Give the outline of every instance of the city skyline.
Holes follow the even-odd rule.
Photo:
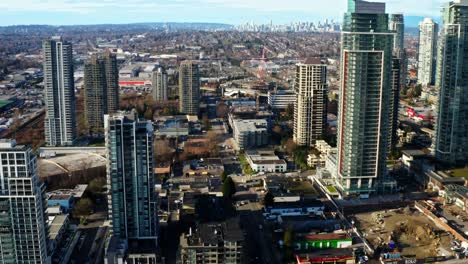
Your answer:
[[[286,2],[277,0],[271,1],[264,0],[258,1],[234,0],[171,0],[157,3],[146,0],[133,0],[129,1],[115,0],[93,1],[76,1],[52,0],[47,2],[36,0],[30,0],[18,2],[8,0],[0,2],[0,26],[34,24],[67,25],[139,23],[146,22],[191,22],[224,23],[236,25],[252,21],[256,23],[265,23],[272,20],[276,23],[286,23],[300,21],[322,20],[326,18],[341,21],[343,14],[346,10],[346,1],[338,0],[331,0],[317,8],[315,1],[297,0]],[[408,16],[420,16],[439,17],[443,0],[429,0],[414,1],[392,0],[382,0],[377,2],[385,2],[390,7],[388,13],[399,13],[403,12]],[[112,12],[105,11],[112,8]]]

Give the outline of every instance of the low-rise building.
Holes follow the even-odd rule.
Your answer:
[[[268,121],[264,119],[253,119],[243,120],[235,119],[232,123],[233,136],[237,144],[239,149],[245,149],[267,145],[269,142]]]
[[[241,229],[240,230],[238,219],[231,219],[220,223],[209,223],[199,224],[196,229],[190,229],[189,233],[181,235],[178,255],[180,263],[185,264],[196,264],[211,263],[215,264],[228,263],[232,264],[241,263],[243,236]]]
[[[296,234],[294,243],[296,244],[296,250],[310,250],[316,249],[339,248],[347,248],[352,246],[352,238],[346,233],[322,233],[318,234]]]
[[[278,109],[282,110],[287,109],[289,105],[295,106],[294,105],[294,104],[296,100],[296,94],[294,90],[286,90],[280,89],[282,90],[270,91],[268,93],[268,104],[274,109]]]
[[[68,214],[61,214],[63,215],[58,215],[49,217],[49,230],[50,248],[53,250],[59,246],[62,242],[62,240],[69,227],[69,218]]]
[[[356,263],[355,257],[353,251],[353,249],[349,248],[344,248],[342,249],[330,249],[317,251],[308,253],[304,253],[296,254],[296,260],[298,264],[319,264],[325,263],[348,264],[352,264]]]
[[[324,211],[325,207],[323,203],[319,200],[304,200],[296,202],[275,202],[271,205],[265,207],[265,213],[270,215],[287,216],[292,216],[315,215],[322,215]]]
[[[444,196],[445,192],[444,190],[446,185],[455,185],[468,186],[468,168],[463,169],[456,169],[445,171],[430,171],[426,173],[427,181],[427,187],[435,191],[438,191],[440,196]]]
[[[251,168],[255,172],[287,172],[287,163],[283,160],[276,156],[273,151],[265,150],[258,150],[254,151],[247,151],[245,156]]]
[[[74,203],[74,199],[72,195],[70,194],[50,194],[48,197],[48,202],[47,200],[48,206],[55,206],[59,205],[63,210],[65,212],[69,212],[73,207]]]

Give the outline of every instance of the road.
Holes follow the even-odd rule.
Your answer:
[[[245,241],[246,259],[245,263],[281,264],[281,257],[275,247],[275,244],[272,235],[272,228],[269,224],[265,222],[263,217],[260,203],[249,202],[245,205],[238,208],[245,233]]]

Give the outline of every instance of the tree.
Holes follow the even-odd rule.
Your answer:
[[[106,179],[102,177],[101,177],[93,179],[89,184],[88,189],[91,193],[99,193],[103,191],[106,184]]]
[[[147,107],[147,109],[144,114],[144,118],[147,120],[148,120],[152,121],[153,119],[154,113],[152,108],[151,107]]]
[[[227,177],[227,173],[223,171],[223,172],[220,176],[223,183],[226,181]]]
[[[210,155],[213,157],[217,157],[219,153],[218,144],[220,137],[218,133],[214,131],[208,131],[207,134],[208,146]]]
[[[171,161],[173,156],[174,150],[175,149],[171,148],[170,143],[168,139],[155,139],[154,142],[155,158],[156,162],[164,162]]]
[[[290,103],[292,104],[288,104],[288,105],[285,112],[285,118],[288,120],[293,120],[294,118],[294,104]]]
[[[81,198],[75,205],[73,211],[73,215],[76,217],[81,217],[88,216],[91,214],[94,207],[94,205],[91,199],[87,198]]]
[[[209,120],[207,114],[204,114],[202,117],[202,123],[205,130],[209,130],[211,129],[211,125]]]
[[[290,155],[294,153],[294,152],[297,148],[297,146],[292,138],[289,138],[285,143],[284,145],[287,153]]]
[[[267,192],[263,200],[263,203],[265,207],[268,207],[273,205],[274,203],[274,197],[272,193],[271,192]]]
[[[222,190],[223,194],[224,197],[230,199],[232,198],[236,191],[235,185],[231,177],[227,177],[227,178],[224,182],[222,186]]]
[[[216,113],[217,117],[222,118],[228,117],[227,116],[229,112],[229,108],[224,102],[220,102],[217,106],[216,109]]]

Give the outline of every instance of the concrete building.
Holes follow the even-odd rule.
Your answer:
[[[246,119],[248,120],[233,119],[232,124],[233,136],[237,144],[239,149],[245,149],[267,145],[269,142],[268,121],[263,119]]]
[[[296,96],[294,92],[294,90],[278,90],[274,91],[269,91],[268,94],[268,105],[269,105],[274,109],[284,110],[288,108],[289,104],[293,106],[296,100]]]
[[[443,16],[444,26],[440,35],[436,84],[440,90],[438,106],[438,112],[436,134],[436,159],[447,164],[455,164],[466,165],[468,160],[468,62],[468,0],[458,0],[450,2],[443,7]]]
[[[181,234],[178,256],[180,263],[185,264],[201,264],[205,263],[222,264],[224,263],[235,264],[241,263],[242,247],[244,238],[237,219],[230,219],[221,223],[209,223],[199,224],[196,229],[190,229],[189,234]]]
[[[188,60],[181,62],[179,70],[179,112],[190,115],[198,115],[199,109],[200,87],[199,65],[191,61]]]
[[[45,186],[39,180],[37,173],[37,168],[36,157],[31,148],[23,145],[16,145],[16,142],[11,140],[0,140],[0,188],[0,263],[34,263],[38,264],[49,263],[48,250],[49,230],[47,226],[48,217],[46,212],[47,206],[45,192]]]
[[[153,127],[151,122],[138,120],[136,111],[130,113],[118,113],[105,116],[105,123],[107,158],[107,169],[109,216],[113,235],[126,241],[131,240],[139,243],[148,240],[157,241],[157,224],[156,195],[154,189]]]
[[[395,150],[398,139],[397,133],[398,125],[400,94],[400,90],[402,78],[402,74],[401,69],[403,63],[402,62],[403,59],[398,57],[394,55],[392,59],[391,80],[391,92],[390,99],[389,120],[389,127],[390,133],[388,134],[389,138],[388,148],[389,146],[389,152]]]
[[[327,67],[325,62],[320,59],[309,59],[304,63],[296,65],[296,78],[295,82],[296,100],[294,112],[294,131],[293,138],[295,143],[302,146],[313,146],[317,140],[324,134],[326,128],[327,116],[327,100],[328,102],[327,91],[328,87],[327,82]]]
[[[404,36],[405,32],[404,27],[404,15],[402,14],[391,14],[390,18],[389,29],[395,33],[394,38],[394,49],[396,53],[398,53],[403,52],[404,48]]]
[[[103,134],[104,130],[104,115],[114,113],[119,110],[119,80],[116,56],[110,52],[106,52],[105,54],[93,56],[85,65],[84,70],[84,99],[85,115],[89,132],[92,134]]]
[[[46,109],[45,126],[45,138],[46,144],[52,146],[73,145],[76,137],[76,124],[75,101],[74,78],[74,73],[72,49],[72,44],[68,42],[63,41],[61,37],[53,37],[43,42],[44,72],[44,97]]]
[[[157,70],[153,72],[152,79],[152,88],[153,86],[152,95],[154,100],[159,101],[164,101],[168,99],[168,82],[167,73],[166,73],[164,68],[160,66]]]
[[[287,165],[286,161],[281,159],[276,155],[275,155],[274,151],[266,151],[259,150],[255,151],[247,151],[245,156],[251,168],[255,172],[287,172]]]
[[[436,60],[437,52],[436,53],[437,46],[437,42],[438,24],[430,18],[425,18],[419,25],[419,39],[418,62],[418,83],[425,85],[433,85],[435,82]]]
[[[354,193],[359,194],[363,193],[367,194],[377,191],[377,187],[385,187],[386,173],[386,161],[390,134],[391,86],[391,77],[394,34],[388,28],[388,16],[385,12],[385,3],[368,2],[360,0],[349,0],[347,13],[345,15],[342,37],[341,60],[342,58],[338,129],[338,149],[336,183],[339,190],[346,195]]]

